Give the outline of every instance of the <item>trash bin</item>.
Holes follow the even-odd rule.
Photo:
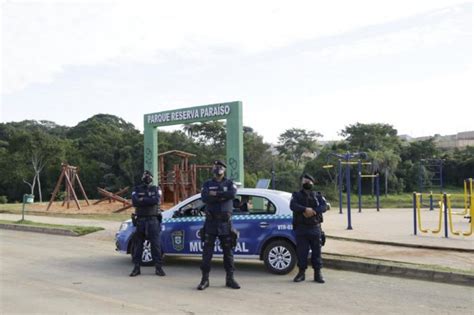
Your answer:
[[[32,194],[24,194],[23,197],[23,203],[30,204],[32,204],[34,201],[34,195]]]
[[[34,195],[32,194],[24,194],[23,197],[22,218],[21,222],[22,221],[24,221],[25,208],[25,204],[32,204],[34,201]]]

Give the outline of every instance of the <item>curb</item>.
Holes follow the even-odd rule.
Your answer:
[[[34,226],[21,225],[17,224],[10,224],[0,223],[0,229],[4,229],[22,231],[34,232],[41,233],[58,235],[69,236],[79,236],[78,234],[74,232],[67,229],[55,228],[50,228]]]
[[[362,239],[344,237],[338,236],[334,236],[326,234],[326,238],[336,240],[356,242],[372,244],[383,245],[414,248],[429,249],[435,250],[452,251],[474,253],[474,249],[462,248],[445,247],[437,246],[426,245],[416,244],[411,244],[394,242],[386,241],[381,241]]]
[[[322,254],[324,266],[330,269],[342,270],[379,275],[391,276],[403,278],[429,281],[474,287],[474,275],[455,271],[443,271],[437,270],[428,265],[420,265],[401,262],[397,262],[385,260],[372,259],[360,257],[330,254]]]

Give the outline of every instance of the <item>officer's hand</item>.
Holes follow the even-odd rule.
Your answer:
[[[217,196],[217,192],[215,191],[210,191],[209,194],[211,196]]]
[[[309,218],[317,214],[316,213],[312,208],[306,208],[304,212],[303,211],[303,215],[307,218]]]

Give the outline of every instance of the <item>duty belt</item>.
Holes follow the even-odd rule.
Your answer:
[[[159,217],[156,215],[151,216],[151,215],[149,216],[137,216],[137,220],[146,220],[155,219],[159,220]]]
[[[224,213],[212,213],[208,212],[207,214],[206,212],[206,219],[211,220],[216,220],[223,221],[225,222],[230,220],[231,216],[231,214],[226,212]]]

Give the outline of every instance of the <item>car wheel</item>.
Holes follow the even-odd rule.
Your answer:
[[[149,266],[153,265],[153,260],[151,252],[150,242],[147,240],[145,240],[143,244],[143,251],[142,255],[141,264],[143,266]],[[132,259],[133,261],[133,255],[134,249],[132,244],[131,253]]]
[[[269,243],[265,248],[263,255],[263,259],[266,267],[271,273],[278,274],[282,275],[287,274],[292,271],[296,264],[296,252],[294,248],[290,242],[282,240],[277,240]]]

